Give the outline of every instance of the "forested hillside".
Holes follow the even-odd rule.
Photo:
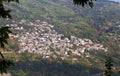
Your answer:
[[[58,32],[63,34],[68,37],[71,35],[73,35],[82,38],[87,38],[91,39],[95,42],[99,42],[104,44],[106,46],[111,47],[113,47],[109,49],[116,51],[120,49],[119,46],[119,36],[120,32],[119,29],[120,21],[119,23],[120,17],[120,3],[110,2],[107,0],[103,1],[99,0],[93,5],[96,5],[92,8],[91,8],[87,6],[83,8],[82,7],[73,5],[72,1],[66,0],[67,1],[61,0],[39,0],[41,1],[35,0],[21,0],[19,4],[14,4],[16,3],[9,4],[10,6],[9,8],[12,10],[13,20],[18,20],[25,19],[28,21],[33,21],[39,19],[42,21],[45,21],[55,26],[54,29]],[[3,22],[7,23],[6,21]],[[6,7],[8,8],[7,5]]]
[[[34,41],[36,40],[41,41],[38,39],[42,38],[41,39],[46,37],[50,42],[52,42],[55,40],[50,40],[54,35],[56,39],[56,43],[60,41],[62,47],[65,47],[63,50],[64,54],[66,49],[66,46],[68,48],[67,43],[69,44],[68,45],[73,44],[73,47],[69,47],[69,51],[67,48],[67,54],[71,55],[67,56],[63,54],[59,54],[60,49],[55,47],[59,45],[61,45],[60,44],[54,44],[55,42],[48,47],[53,52],[51,56],[52,58],[53,56],[53,63],[50,58],[50,60],[39,60],[43,57],[40,55],[32,55],[27,53],[23,54],[13,53],[13,55],[8,54],[4,54],[8,57],[15,60],[16,62],[16,67],[14,68],[15,67],[10,68],[10,73],[11,71],[14,76],[20,76],[21,74],[24,76],[29,76],[40,75],[40,74],[44,76],[74,76],[72,75],[80,76],[81,73],[83,75],[81,76],[86,76],[87,73],[90,76],[96,74],[98,74],[104,71],[104,63],[106,56],[111,57],[115,60],[114,65],[115,63],[114,70],[115,74],[119,73],[120,69],[119,70],[120,60],[120,20],[120,3],[115,2],[111,2],[107,0],[98,0],[95,3],[93,8],[91,8],[87,6],[83,7],[75,5],[73,5],[73,2],[69,0],[20,0],[19,4],[15,3],[11,3],[4,6],[8,9],[11,9],[12,19],[10,20],[6,19],[8,20],[1,19],[0,22],[4,25],[9,26],[9,24],[12,28],[11,29],[15,35],[15,39],[10,38],[9,42],[10,46],[5,46],[9,49],[5,49],[8,51],[11,50],[18,51],[17,52],[21,50],[20,46],[25,45],[25,46],[21,51],[24,51],[27,46],[34,48],[33,45],[29,45],[29,43],[34,43],[34,46],[37,46],[38,42]],[[85,52],[86,53],[81,54],[81,56],[74,54],[73,53],[70,49],[82,48],[83,47],[88,48]],[[97,49],[87,50],[90,48],[87,47],[93,47],[95,43],[99,43],[99,46],[103,49],[107,49],[107,52],[100,49],[95,50]],[[78,42],[83,39],[84,40],[85,39],[89,41],[83,41],[91,44],[79,44],[83,46],[77,46]],[[58,58],[61,57],[61,56],[69,58],[62,62],[58,62],[62,60]],[[41,47],[49,45],[49,42],[44,45],[40,45],[40,46],[35,49],[37,49]],[[61,43],[62,41],[66,41],[66,45],[65,45]],[[57,56],[57,59],[54,61],[55,56]],[[46,34],[46,33],[49,33],[48,38]],[[62,39],[61,41],[58,39],[59,37]],[[62,35],[64,35],[63,40],[61,34]],[[72,36],[73,38],[73,42],[71,38],[71,37]],[[30,41],[25,40],[25,39],[29,39]],[[43,33],[40,35],[39,37],[39,33]],[[89,43],[91,39],[92,43]],[[77,63],[76,59],[77,57],[78,61]],[[62,68],[66,66],[66,69]],[[20,71],[18,72],[14,71],[16,70]],[[44,44],[46,41],[43,41]],[[25,41],[25,43],[23,42],[21,41]],[[75,73],[73,72],[71,71],[75,71]],[[44,27],[41,26],[44,25]],[[29,49],[26,50],[29,51]],[[35,38],[38,37],[40,38]]]

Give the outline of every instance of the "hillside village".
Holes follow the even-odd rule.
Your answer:
[[[28,22],[24,19],[19,22],[13,21],[13,24],[7,25],[5,26],[9,26],[14,30],[20,31],[20,33],[18,34],[14,34],[16,35],[10,34],[10,36],[12,36],[14,38],[18,39],[19,46],[19,50],[16,52],[21,53],[26,52],[31,53],[35,53],[39,54],[44,58],[50,58],[50,56],[54,56],[52,57],[57,58],[59,55],[62,60],[63,60],[68,57],[72,54],[72,55],[76,55],[81,56],[83,54],[87,54],[84,56],[89,57],[90,57],[90,55],[88,51],[92,51],[92,50],[96,51],[103,50],[101,51],[105,52],[107,51],[107,47],[106,49],[102,44],[96,43],[95,43],[89,39],[80,38],[73,36],[72,36],[69,38],[66,37],[62,34],[57,33],[53,28],[54,26],[47,23],[48,22],[43,22],[39,20],[37,20],[34,22]],[[18,26],[21,25],[25,25],[23,24],[28,24],[26,25],[30,27],[30,28],[25,29],[26,26]],[[73,60],[78,60],[74,58]]]

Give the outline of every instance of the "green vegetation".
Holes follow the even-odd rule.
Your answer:
[[[26,76],[34,76],[38,75],[49,76],[55,76],[53,75],[60,76],[74,76],[72,75],[78,76],[83,75],[81,76],[86,76],[86,75],[88,76],[95,75],[99,74],[104,73],[105,69],[104,64],[105,59],[104,61],[100,61],[102,60],[98,58],[95,59],[99,59],[94,61],[93,62],[93,58],[91,62],[90,59],[86,59],[88,60],[94,65],[89,65],[89,63],[85,63],[89,61],[83,60],[86,58],[80,60],[78,63],[65,60],[64,61],[60,61],[56,59],[42,59],[42,56],[38,55],[40,54],[20,53],[22,54],[15,53],[11,53],[13,54],[7,53],[9,54],[4,54],[5,57],[11,59],[15,61],[15,66],[10,67],[8,71],[14,76],[21,76],[19,75]],[[112,75],[115,76],[119,76],[119,75],[117,72],[116,74],[117,70],[113,70],[112,73],[113,71]],[[111,61],[109,60],[107,61],[106,62],[106,67],[108,66],[109,69],[109,63],[111,66]]]
[[[120,41],[119,37],[120,33],[119,28],[117,30],[118,25],[120,24],[119,19],[120,21],[120,8],[119,4],[106,1],[99,1],[94,3],[95,7],[91,9],[91,8],[87,7],[87,6],[83,8],[76,6],[72,5],[74,4],[68,0],[64,1],[65,0],[21,0],[20,4],[19,5],[15,3],[8,4],[6,3],[5,7],[12,10],[11,15],[12,13],[13,20],[18,20],[25,19],[28,21],[33,21],[39,19],[43,21],[47,21],[55,26],[54,29],[58,32],[64,34],[68,38],[71,34],[72,35],[83,38],[87,38],[92,40],[95,42],[99,42],[103,44],[107,47],[109,48],[107,54],[115,59],[116,59],[116,66],[120,67],[119,66],[120,50],[119,52],[120,46]],[[10,68],[10,72],[15,76],[36,76],[40,75],[47,76],[73,76],[73,75],[77,76],[82,75],[82,76],[86,76],[87,73],[92,72],[92,73],[89,74],[97,74],[93,72],[99,73],[99,72],[103,71],[101,64],[106,56],[101,52],[102,51],[98,52],[91,51],[90,53],[94,56],[93,59],[85,58],[80,58],[81,63],[77,64],[70,64],[71,58],[70,58],[64,62],[65,61],[58,63],[60,62],[55,61],[49,62],[52,60],[41,60],[41,56],[36,55],[16,54],[12,53],[12,55],[5,55],[7,59],[11,57],[12,58],[16,60],[16,67],[12,67]],[[6,20],[6,21],[1,19],[1,24],[7,24],[12,22]],[[18,50],[18,46],[17,49],[14,45],[16,42],[9,46],[14,50]],[[88,2],[85,4],[89,4],[92,7],[93,5],[91,1],[87,0],[86,1]],[[91,64],[92,62],[92,65],[99,64],[95,66],[94,65],[95,69],[93,66],[87,66]],[[10,14],[6,15],[10,18],[11,18]],[[6,69],[4,70],[3,68],[2,72],[6,72]],[[1,65],[0,68],[2,67],[2,69],[4,65]],[[84,7],[84,3],[79,3],[82,4]],[[24,27],[28,28],[28,25]],[[7,42],[3,40],[5,44]],[[8,65],[4,67],[8,68]],[[96,67],[99,65],[101,67]],[[97,69],[97,71],[93,71]],[[6,17],[7,16],[3,17],[6,18]],[[6,11],[9,12],[11,11]],[[3,62],[2,60],[1,63]]]
[[[93,40],[94,42],[98,42],[103,44],[108,47],[109,47],[110,50],[118,52],[119,48],[120,50],[119,43],[120,43],[119,36],[119,28],[117,28],[120,23],[119,24],[120,16],[120,8],[119,4],[111,2],[105,1],[99,1],[99,0],[96,2],[95,3],[93,8],[87,7],[87,6],[83,8],[73,5],[73,3],[68,0],[65,1],[61,0],[39,0],[41,1],[35,0],[21,0],[20,4],[19,5],[14,3],[9,4],[10,7],[5,6],[13,11],[11,12],[13,19],[14,20],[18,20],[25,19],[28,21],[33,21],[39,19],[42,21],[45,21],[50,23],[54,25],[55,26],[54,29],[58,32],[63,34],[68,37],[71,35],[82,38],[87,38]],[[6,20],[4,24],[6,24],[8,23]]]
[[[109,59],[106,59],[105,66],[106,67],[105,74],[107,76],[111,76],[112,75],[112,71],[113,61],[111,58],[107,58]]]
[[[89,75],[96,74],[101,72],[103,71],[98,68],[93,67],[89,66],[87,66],[83,63],[73,63],[66,61],[58,61],[54,59],[53,60],[47,59],[42,59],[42,57],[37,54],[30,54],[26,53],[18,54],[13,53],[12,55],[10,54],[5,54],[5,56],[10,58],[16,61],[15,64],[15,66],[9,68],[9,72],[12,73],[13,76],[21,76],[19,75],[26,76],[42,75],[45,76],[55,76],[53,75],[62,76],[73,76],[73,75],[77,76],[82,75],[82,76],[86,76],[86,73],[89,76]]]

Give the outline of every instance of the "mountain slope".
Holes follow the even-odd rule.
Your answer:
[[[96,42],[97,42],[106,43],[109,41],[107,40],[112,41],[105,36],[109,34],[105,32],[107,31],[111,31],[110,28],[115,26],[116,27],[120,24],[119,19],[120,21],[120,4],[114,2],[110,2],[107,0],[98,0],[93,8],[91,8],[87,6],[83,8],[82,8],[78,6],[73,5],[72,1],[66,0],[67,1],[61,0],[24,0],[26,1],[22,0],[21,1],[19,4],[14,4],[16,3],[9,4],[10,6],[9,8],[12,10],[13,20],[17,20],[26,19],[29,21],[33,21],[34,20],[39,19],[43,21],[45,21],[56,26],[53,28],[60,33],[64,34],[66,36],[74,35],[75,36],[83,38],[87,38],[91,39]],[[103,41],[103,38],[105,39],[107,39]],[[119,32],[116,34],[119,35]],[[119,41],[118,35],[118,40],[116,41]],[[5,23],[7,23],[6,21]],[[112,43],[114,43],[113,41]],[[106,45],[108,45],[107,43]],[[116,46],[115,44],[114,46]]]
[[[92,40],[94,44],[95,42],[104,44],[102,45],[108,48],[108,50],[106,53],[100,50],[100,51],[93,50],[88,52],[94,57],[93,59],[84,57],[87,53],[81,58],[80,59],[82,62],[82,59],[86,61],[83,62],[87,64],[93,63],[91,64],[101,63],[99,64],[103,63],[103,62],[107,55],[111,57],[116,61],[114,62],[117,67],[119,67],[120,49],[120,26],[119,28],[120,22],[120,4],[115,2],[110,2],[107,0],[98,0],[93,8],[91,8],[87,6],[83,8],[78,6],[73,5],[73,4],[71,1],[67,0],[21,0],[21,2],[19,4],[11,3],[9,8],[6,4],[6,7],[11,9],[12,11],[13,20],[9,21],[10,20],[3,22],[6,24],[14,23],[17,22],[21,28],[16,28],[18,29],[22,29],[23,26],[26,29],[22,31],[18,31],[14,30],[16,34],[20,35],[20,39],[22,36],[26,36],[28,33],[27,31],[31,32],[30,33],[34,32],[39,33],[35,31],[34,27],[30,27],[28,24],[26,24],[30,22],[31,24],[35,22],[37,20],[45,21],[55,26],[51,29],[48,30],[52,30],[54,29],[58,33],[57,37],[59,34],[63,34],[66,38],[69,38],[71,35],[75,37],[75,38],[82,39],[86,38]],[[19,22],[22,18],[23,19],[23,23],[25,19],[27,23],[19,24]],[[74,56],[80,58],[76,55],[74,55],[70,57],[70,59],[74,57]],[[29,41],[33,42],[37,43],[34,39],[32,40]],[[54,48],[58,51],[60,49],[56,48]],[[24,44],[27,46],[26,44],[21,42],[24,46]],[[32,37],[31,34],[28,36]],[[35,38],[36,41],[38,39],[36,38]],[[30,47],[33,45],[29,45]],[[24,47],[22,50],[25,49]],[[39,35],[37,34],[36,34],[37,36]],[[23,39],[24,40],[28,38]],[[48,45],[48,44],[49,43],[45,44]],[[18,47],[17,50],[19,50]],[[43,29],[38,29],[41,30]],[[25,42],[28,43],[30,42]]]

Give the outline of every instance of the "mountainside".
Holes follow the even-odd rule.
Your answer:
[[[83,65],[90,67],[88,68],[94,67],[99,69],[99,73],[101,73],[101,69],[103,72],[103,65],[106,57],[112,57],[114,60],[114,69],[115,73],[120,71],[119,67],[120,57],[120,7],[120,3],[108,1],[109,0],[98,0],[95,4],[93,8],[86,6],[83,9],[82,7],[73,5],[72,1],[68,0],[20,0],[20,4],[12,3],[5,5],[7,9],[11,9],[13,11],[11,12],[13,19],[11,20],[1,20],[1,23],[11,27],[11,29],[14,33],[14,35],[10,35],[11,39],[9,40],[9,44],[10,44],[6,50],[13,50],[18,53],[28,52],[31,53],[39,53],[39,55],[42,59],[55,59],[59,62],[59,61],[64,60],[71,63],[78,63],[85,64]],[[28,62],[29,64],[29,59],[23,57],[23,61],[19,56],[16,56],[18,64],[16,65],[25,65],[24,64],[25,62],[27,68],[31,68],[30,70],[36,71],[34,70],[37,70],[31,66],[37,66],[30,62],[31,67],[29,67]],[[49,72],[49,74],[43,76],[49,76],[50,73],[53,76],[49,71],[48,68],[44,67],[44,71],[45,71]],[[36,58],[35,64],[38,64],[39,60],[39,58],[40,57]],[[80,72],[81,73],[85,74],[86,72],[88,73],[86,69],[85,70]],[[62,64],[59,64],[54,66],[56,70],[56,66],[60,66]],[[79,72],[78,71],[76,71],[76,75],[79,76]],[[73,70],[75,70],[79,69],[81,68],[76,68],[75,66]],[[21,68],[20,66],[17,66],[17,70]],[[64,76],[70,76],[70,74],[65,75],[63,72]],[[23,66],[22,69],[27,70]],[[42,62],[40,66],[44,64]],[[74,74],[72,71],[71,75]],[[52,73],[56,72],[54,70]],[[48,64],[48,65],[52,64],[53,63]],[[59,68],[60,72],[61,68]],[[51,60],[47,60],[50,61],[51,63]],[[63,71],[66,72],[66,70]],[[71,66],[70,64],[69,67]],[[90,73],[93,74],[95,73]]]
[[[13,19],[21,20],[22,18],[26,19],[30,21],[38,19],[48,22],[56,26],[53,28],[55,29],[61,33],[68,34],[66,35],[74,34],[75,36],[82,37],[90,38],[95,40],[96,37],[104,31],[108,30],[110,26],[116,26],[120,24],[119,19],[120,21],[120,4],[106,1],[102,1],[98,0],[98,2],[96,2],[94,7],[92,8],[85,6],[87,7],[82,8],[78,6],[73,5],[73,4],[71,1],[67,0],[66,1],[60,0],[43,0],[37,1],[39,0],[33,0],[29,1],[25,0],[26,1],[21,0],[20,4],[10,4],[10,8],[12,9],[13,17]]]
[[[18,47],[14,52],[6,52],[6,54],[14,54],[11,56],[8,55],[9,57],[16,61],[16,66],[12,68],[11,69],[12,75],[18,76],[20,74],[19,72],[15,73],[17,71],[23,72],[22,73],[23,76],[24,74],[24,73],[28,76],[29,76],[29,74],[35,75],[37,71],[38,75],[45,73],[44,74],[48,75],[43,75],[45,76],[51,76],[55,74],[54,71],[55,71],[55,69],[58,74],[55,75],[62,74],[62,76],[72,76],[74,73],[74,71],[77,73],[74,75],[78,76],[82,74],[83,76],[86,75],[86,71],[88,70],[87,76],[88,74],[88,76],[100,74],[102,75],[103,74],[104,64],[103,66],[106,57],[109,52],[108,47],[104,47],[102,44],[98,43],[94,43],[92,40],[84,38],[79,38],[71,35],[70,37],[65,37],[64,34],[60,34],[53,29],[54,25],[49,24],[46,22],[45,22],[38,20],[31,22],[24,20],[20,20],[22,21],[13,21],[13,23],[11,24],[6,25],[6,26],[10,26],[13,31],[18,33],[14,34],[10,34],[11,41],[12,40],[18,40]],[[117,72],[116,70],[117,68],[118,67],[114,66],[114,71]],[[62,71],[58,69],[60,69],[60,64],[61,66]],[[11,43],[9,44],[12,45],[17,46]],[[69,72],[70,70],[75,70],[73,71]],[[36,71],[35,69],[40,69]],[[63,73],[66,71],[68,73]],[[64,67],[66,67],[65,71],[64,68]],[[116,64],[117,66],[119,65],[117,64]],[[44,70],[48,69],[47,70],[47,71]],[[44,71],[43,72],[43,73],[40,72]]]
[[[67,58],[67,57],[71,57],[71,53],[73,55],[80,56],[86,53],[87,55],[84,57],[90,57],[90,56],[89,52],[92,51],[97,51],[101,50],[103,52],[107,52],[108,50],[106,46],[105,48],[102,44],[96,43],[95,43],[89,39],[81,38],[76,37],[71,35],[70,37],[65,37],[64,34],[60,34],[54,30],[53,29],[54,26],[49,24],[46,22],[42,22],[39,20],[34,21],[34,23],[32,22],[26,22],[26,20],[23,20],[19,21],[21,22],[17,21],[12,24],[6,26],[8,26],[12,27],[11,29],[20,33],[16,34],[17,35],[10,35],[12,39],[13,38],[18,39],[19,47],[18,51],[15,51],[21,53],[26,52],[31,53],[35,53],[39,54],[43,56],[43,58],[49,58],[49,57],[54,55],[54,54],[58,55],[55,57],[60,56],[61,60],[63,57],[63,60]],[[26,28],[27,25],[30,28]]]
[[[11,8],[13,17],[13,20],[18,20],[25,19],[32,22],[38,19],[42,20],[40,21],[45,21],[55,26],[54,27],[54,28],[58,33],[63,34],[67,37],[71,36],[71,35],[82,38],[86,38],[90,39],[94,42],[98,42],[103,44],[105,46],[111,48],[108,50],[116,51],[114,52],[119,51],[120,47],[120,27],[119,29],[120,21],[120,4],[115,2],[110,2],[107,0],[97,0],[99,1],[95,2],[95,6],[92,8],[91,8],[87,6],[83,8],[78,6],[73,5],[72,1],[66,0],[67,1],[61,0],[28,0],[21,0],[19,4],[14,4],[16,3],[8,4],[10,5],[9,8]],[[8,21],[5,21],[3,22],[8,23]],[[8,8],[7,5],[6,7]]]

